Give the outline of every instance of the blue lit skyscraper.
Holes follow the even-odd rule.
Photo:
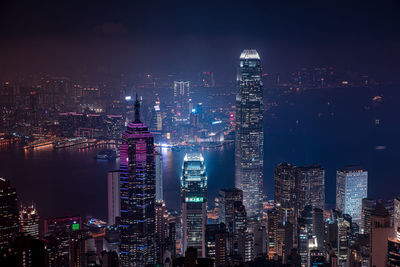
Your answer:
[[[256,50],[244,50],[240,56],[237,74],[236,116],[235,143],[235,184],[237,188],[243,191],[243,204],[245,205],[248,217],[261,217],[262,213],[263,153],[263,94],[261,76],[261,61],[259,55]]]
[[[367,198],[368,186],[368,172],[364,169],[359,166],[347,166],[337,170],[336,176],[336,208],[340,210],[345,214],[349,214],[352,218],[352,221],[360,225],[361,221],[362,207],[362,199]]]
[[[207,182],[206,169],[203,156],[199,153],[185,154],[182,170],[181,183],[182,218],[182,236],[183,242],[182,246],[184,253],[190,247],[196,248],[199,257],[205,257],[205,228],[207,217],[207,208],[206,204],[207,200]]]
[[[129,124],[122,136],[123,142],[120,149],[120,196],[121,200],[120,221],[121,237],[120,260],[120,266],[153,266],[155,262],[155,247],[154,243],[155,223],[155,161],[154,142],[153,137],[146,126],[140,120],[140,104],[136,96],[135,109],[135,120]]]

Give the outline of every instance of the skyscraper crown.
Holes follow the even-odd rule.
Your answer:
[[[240,56],[240,59],[260,59],[260,57],[258,53],[255,49],[247,49],[243,50],[243,51]]]

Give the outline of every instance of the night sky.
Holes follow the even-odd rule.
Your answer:
[[[0,2],[0,72],[4,75],[42,71],[53,74],[76,74],[87,71],[146,72],[169,72],[209,70],[219,73],[220,78],[234,73],[238,56],[243,48],[256,48],[262,56],[264,71],[269,72],[290,71],[302,66],[332,65],[342,68],[373,72],[383,77],[392,78],[398,76],[400,55],[400,2],[395,0],[389,1],[233,1],[148,1],[62,1],[19,1],[11,0]]]

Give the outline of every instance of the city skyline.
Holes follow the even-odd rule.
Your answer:
[[[397,165],[400,128],[396,114],[400,113],[400,69],[399,4],[396,0],[339,2],[212,1],[193,2],[180,0],[136,2],[57,2],[46,0],[35,2],[6,0],[0,4],[0,34],[4,40],[0,45],[0,119],[0,266],[49,267],[142,267],[207,266],[211,267],[294,266],[366,267],[400,266],[400,183]]]

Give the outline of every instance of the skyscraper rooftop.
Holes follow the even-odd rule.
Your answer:
[[[243,50],[243,51],[240,56],[240,59],[260,59],[260,57],[258,53],[255,49],[247,49]]]
[[[185,155],[184,160],[185,161],[204,161],[204,159],[201,153],[189,153]]]

